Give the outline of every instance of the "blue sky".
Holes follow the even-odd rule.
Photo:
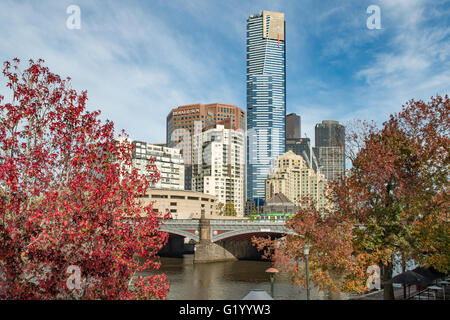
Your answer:
[[[411,98],[428,100],[433,95],[450,93],[450,1],[410,0],[356,0],[352,1],[282,0],[230,0],[224,1],[206,0],[90,1],[69,0],[51,1],[1,0],[0,5],[0,58],[2,62],[18,56],[24,63],[30,58],[43,58],[51,70],[63,76],[71,76],[74,89],[88,91],[88,109],[102,111],[102,118],[114,121],[117,129],[125,129],[133,139],[164,143],[166,117],[171,108],[182,104],[220,102],[234,104],[246,110],[245,75],[245,42],[246,20],[249,15],[266,10],[284,12],[286,17],[287,53],[287,113],[295,112],[302,116],[302,133],[313,139],[315,124],[324,120],[338,120],[345,124],[352,119],[383,121]],[[67,7],[73,3],[81,8],[81,30],[71,30],[66,27]],[[381,10],[381,30],[369,30],[365,21],[371,15],[365,12],[369,5],[378,5]],[[4,79],[0,79],[0,94],[7,95]]]

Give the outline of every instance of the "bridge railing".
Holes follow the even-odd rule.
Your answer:
[[[199,224],[199,220],[189,219],[171,219],[163,221],[163,224],[184,224],[188,225],[195,224]]]
[[[239,219],[235,220],[210,220],[211,225],[217,224],[224,225],[228,225],[249,224],[269,224],[284,225],[286,221],[280,220],[265,220],[247,219],[237,220]]]
[[[236,225],[284,225],[286,221],[282,220],[263,220],[249,219],[245,219],[227,220],[229,219],[219,220],[211,219],[210,222],[211,225],[231,225],[229,226]],[[171,219],[163,221],[163,224],[172,225],[172,224],[181,225],[186,225],[199,224],[199,219]]]

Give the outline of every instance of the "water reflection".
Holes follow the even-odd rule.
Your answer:
[[[221,262],[202,264],[193,264],[193,255],[184,255],[184,258],[161,258],[162,262],[162,266],[158,273],[165,273],[170,283],[170,291],[168,295],[168,300],[241,300],[251,289],[262,289],[270,294],[270,279],[265,270],[271,266],[270,262],[258,261],[243,261]],[[299,293],[299,288],[291,286],[287,274],[281,273],[276,276],[274,290],[275,299],[286,300],[306,300],[306,289]],[[320,300],[333,298],[328,293],[320,292],[313,288],[311,289],[311,298]],[[341,293],[339,299],[346,299]]]

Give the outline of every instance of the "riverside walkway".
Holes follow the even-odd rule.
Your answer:
[[[349,300],[384,300],[384,290],[380,290],[373,292],[355,297],[353,297]],[[399,288],[394,288],[394,292],[395,300],[404,300],[404,295],[403,288],[401,287]],[[410,295],[417,293],[415,286],[414,286],[412,287],[411,288]]]
[[[419,291],[417,287],[413,285],[409,291],[407,287],[407,295],[406,300],[450,300],[450,286],[446,283],[449,281],[441,281],[440,286],[431,285],[423,290]],[[359,296],[350,298],[350,300],[384,300],[384,290],[379,290],[374,292],[373,292]],[[395,287],[394,292],[395,300],[404,300],[404,292],[402,287]]]

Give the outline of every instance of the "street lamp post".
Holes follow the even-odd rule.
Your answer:
[[[304,245],[303,250],[304,250],[305,260],[306,272],[307,296],[307,300],[310,300],[310,294],[309,277],[309,270],[308,259],[310,247],[310,245]]]
[[[273,299],[274,297],[274,280],[275,274],[279,272],[276,268],[271,268],[273,267],[266,269],[266,272],[270,274],[271,288],[271,295]]]

